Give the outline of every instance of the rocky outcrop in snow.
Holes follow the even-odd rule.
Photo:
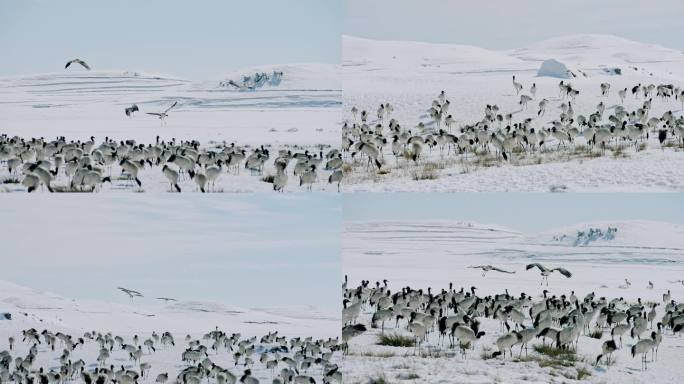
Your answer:
[[[562,78],[571,78],[575,76],[566,66],[566,65],[554,59],[548,59],[543,62],[540,67],[537,74],[539,76],[544,76]]]

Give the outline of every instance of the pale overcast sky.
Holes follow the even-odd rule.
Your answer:
[[[565,194],[543,193],[400,193],[388,194],[378,193],[346,194],[344,198],[343,211],[344,221],[387,220],[446,220],[469,221],[487,224],[497,224],[528,233],[532,233],[586,222],[612,220],[654,220],[680,224],[684,223],[684,199],[681,193],[573,193]]]
[[[131,70],[157,72],[195,79],[214,78],[228,72],[249,66],[301,62],[315,62],[338,63],[340,59],[340,37],[343,8],[340,0],[301,0],[293,1],[271,0],[214,0],[192,1],[174,0],[114,1],[66,0],[0,0],[0,49],[3,59],[0,63],[0,76],[61,71],[68,60],[77,57],[84,59],[95,69]]]
[[[647,1],[619,0],[584,0],[562,1],[536,0],[497,0],[475,1],[429,0],[345,0],[344,34],[382,40],[408,40],[471,45],[492,49],[508,49],[522,47],[548,38],[578,33],[611,34],[638,41],[658,44],[677,49],[684,50],[684,22],[684,0],[651,0]]]
[[[0,279],[70,297],[128,302],[129,298],[115,288],[119,285],[142,291],[148,301],[160,296],[191,300],[208,300],[248,307],[303,305],[336,308],[341,278],[340,243],[341,217],[341,199],[332,194],[311,194],[283,197],[267,194],[232,195],[228,194],[173,196],[156,195],[135,197],[73,194],[58,196],[4,196],[0,209],[2,241],[0,260]]]

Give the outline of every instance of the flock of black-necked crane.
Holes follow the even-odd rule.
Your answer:
[[[92,137],[88,141],[72,140],[60,137],[54,139],[10,137],[6,135],[0,135],[0,170],[4,171],[11,177],[21,177],[18,181],[30,192],[38,190],[53,191],[58,188],[62,191],[99,191],[105,183],[123,179],[124,186],[141,187],[146,183],[141,176],[144,170],[157,169],[167,182],[168,190],[179,192],[188,188],[204,192],[215,191],[219,179],[239,174],[241,169],[272,184],[275,191],[283,191],[288,185],[295,184],[294,191],[298,188],[311,190],[316,183],[337,184],[338,191],[342,178],[342,156],[338,149],[327,149],[325,154],[321,146],[317,154],[294,146],[275,150],[268,145],[253,147],[226,143],[203,147],[199,141],[163,141],[158,136],[155,143],[142,144],[132,140],[115,141],[106,137],[101,142]],[[264,177],[264,170],[272,174],[270,179]],[[293,182],[287,183],[291,177]]]
[[[0,382],[18,384],[60,384],[75,381],[91,384],[131,384],[154,383],[200,384],[206,380],[221,384],[256,384],[262,381],[277,384],[289,384],[342,383],[342,375],[332,357],[340,348],[338,339],[288,338],[275,331],[269,332],[261,337],[244,337],[239,333],[229,334],[218,329],[209,332],[198,338],[187,335],[180,344],[170,331],[154,332],[147,336],[138,335],[126,336],[95,330],[72,334],[62,331],[30,328],[9,339],[8,350],[0,351]],[[178,355],[170,361],[165,361],[158,367],[154,367],[155,354],[170,350]]]
[[[343,305],[343,349],[347,354],[352,338],[371,333],[376,337],[389,333],[402,335],[413,339],[414,353],[426,345],[445,351],[459,351],[465,356],[470,349],[495,350],[489,357],[512,358],[535,346],[546,346],[579,353],[582,338],[603,339],[601,350],[582,351],[595,357],[595,364],[605,363],[609,365],[615,353],[622,353],[641,360],[641,369],[647,369],[648,362],[657,360],[658,350],[663,338],[681,336],[684,331],[684,304],[673,298],[669,289],[659,301],[627,300],[621,297],[599,297],[594,291],[580,298],[574,291],[564,294],[551,294],[545,289],[539,294],[522,292],[518,295],[509,294],[508,290],[492,295],[478,295],[476,287],[456,289],[453,283],[440,290],[429,287],[425,289],[405,286],[393,291],[386,280],[373,284],[366,279],[356,286],[351,286],[345,275]],[[545,280],[554,269],[567,277],[573,276],[565,268],[547,268],[538,264],[529,264],[526,269],[538,268]],[[474,267],[485,271],[511,272],[487,265]],[[490,345],[480,347],[482,337],[487,334]]]
[[[557,108],[558,114],[550,118],[553,97],[537,99],[537,84],[529,86],[529,93],[519,95],[520,110],[505,112],[496,104],[485,105],[480,118],[467,122],[458,118],[458,104],[449,100],[445,91],[441,91],[427,108],[427,120],[420,121],[417,125],[407,124],[393,117],[395,105],[383,103],[377,107],[375,117],[371,117],[368,110],[351,107],[351,118],[347,119],[343,127],[343,151],[350,154],[351,159],[360,158],[366,169],[408,166],[439,155],[440,160],[451,156],[465,160],[491,155],[500,161],[509,161],[522,153],[547,153],[572,149],[579,143],[590,149],[596,148],[602,152],[609,148],[634,146],[636,150],[656,139],[662,148],[668,144],[684,145],[684,117],[671,109],[657,115],[652,111],[654,103],[660,103],[666,109],[672,104],[684,107],[684,89],[672,84],[640,84],[618,91],[620,102],[609,107],[610,83],[600,84],[602,99],[592,110],[579,111],[574,101],[582,95],[578,89],[568,81],[560,81]],[[530,117],[516,118],[517,114],[526,110],[535,99],[538,104],[537,112]],[[628,96],[641,101],[638,107],[631,109],[624,106],[624,101]],[[524,91],[524,86],[513,77],[513,85],[516,95]]]

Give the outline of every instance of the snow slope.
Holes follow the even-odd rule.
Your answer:
[[[293,64],[258,66],[231,72],[221,76],[222,81],[233,80],[239,82],[243,76],[253,75],[255,73],[265,73],[269,75],[275,71],[284,73],[282,80],[276,86],[267,86],[264,88],[269,89],[300,91],[308,90],[313,91],[341,91],[341,83],[339,75],[339,66],[326,64],[312,63],[299,63]]]
[[[673,298],[679,302],[684,298],[684,284],[672,282],[683,278],[684,266],[684,226],[661,222],[645,221],[612,221],[585,223],[538,233],[527,234],[495,225],[452,221],[372,221],[346,223],[343,238],[343,269],[350,279],[348,287],[354,287],[362,280],[370,280],[371,286],[386,278],[393,293],[408,285],[415,289],[441,291],[453,283],[456,290],[475,286],[479,297],[507,292],[517,297],[523,291],[538,300],[544,288],[552,295],[575,293],[580,298],[593,291],[599,297],[623,297],[627,300],[641,299],[645,302],[662,302],[662,294],[670,289]],[[500,359],[483,360],[480,356],[484,351],[496,350],[494,342],[502,333],[496,321],[482,318],[483,329],[487,333],[465,359],[458,353],[440,346],[435,333],[429,338],[424,350],[451,354],[447,357],[417,357],[413,348],[395,348],[375,345],[381,329],[372,329],[351,341],[350,353],[344,364],[347,382],[363,382],[366,378],[384,375],[389,382],[416,374],[419,378],[405,382],[434,383],[464,382],[468,383],[497,382],[570,382],[555,368],[540,368],[536,362],[504,362]],[[627,336],[625,348],[615,353],[618,362],[609,367],[594,367],[590,364],[600,352],[607,330],[601,341],[584,336],[580,338],[579,352],[592,376],[584,379],[589,382],[645,382],[680,383],[684,376],[678,364],[684,345],[681,338],[666,335],[659,351],[658,360],[650,364],[647,372],[639,372],[639,360],[631,358],[627,347],[633,343]],[[581,248],[555,241],[552,237],[589,228],[603,228],[618,227],[615,239],[608,242],[595,242]],[[540,286],[540,275],[536,269],[525,271],[525,264],[538,262],[548,266],[562,266],[574,273],[570,279],[556,273],[550,277],[548,286]],[[469,266],[490,264],[515,273],[507,274],[490,271],[483,277],[482,272]],[[385,332],[407,334],[406,328],[395,328],[392,320],[385,322]],[[364,308],[359,321],[368,325],[374,309]],[[654,283],[654,289],[647,289],[648,280]],[[624,279],[629,279],[632,285],[626,288]],[[657,319],[664,313],[661,305]]]
[[[361,71],[382,73],[397,70],[412,71],[404,74],[411,76],[415,73],[433,72],[442,73],[465,71],[471,71],[475,68],[479,70],[493,70],[514,67],[524,68],[526,64],[521,60],[505,54],[473,46],[397,41],[379,41],[350,36],[343,36],[343,70],[345,91],[347,86],[347,74],[349,69]]]
[[[486,105],[498,104],[501,114],[512,113],[514,123],[532,117],[535,129],[549,128],[549,123],[560,115],[560,104],[569,100],[559,98],[558,78],[536,76],[543,60],[556,59],[578,75],[569,81],[581,93],[572,103],[576,116],[594,113],[597,103],[604,102],[607,116],[620,102],[617,91],[640,84],[673,84],[680,87],[684,85],[684,54],[675,50],[604,35],[572,35],[544,41],[524,48],[508,51],[492,51],[476,47],[405,41],[381,41],[343,36],[343,118],[351,123],[355,121],[351,110],[353,106],[369,112],[368,124],[371,128],[377,123],[376,112],[381,103],[390,103],[394,109],[391,115],[405,130],[421,133],[417,125],[422,122],[428,130],[438,130],[426,111],[443,89],[451,105],[449,112],[455,120],[454,134],[461,126],[481,121]],[[355,169],[347,175],[347,191],[597,191],[681,191],[684,186],[684,154],[680,147],[661,150],[656,134],[651,134],[644,150],[638,152],[632,147],[615,156],[611,154],[586,156],[573,153],[572,147],[557,148],[556,141],[549,141],[549,153],[521,156],[509,162],[491,161],[476,162],[463,156],[443,156],[437,147],[430,152],[424,150],[423,163],[416,166],[396,162],[389,144],[384,147],[384,172],[367,171],[363,161],[352,163]],[[682,102],[673,98],[665,102],[654,97],[651,115],[658,117],[671,110],[677,118],[682,116]],[[514,91],[511,81],[513,74],[524,87],[521,94],[528,94],[532,84],[536,82],[536,97],[525,110],[519,104],[520,98]],[[634,98],[630,93],[623,105],[629,112],[642,106],[644,97]],[[436,165],[435,176],[428,179],[417,177],[426,162]],[[549,100],[546,114],[538,119],[537,104],[543,97]],[[607,81],[612,85],[609,97],[602,97],[599,85]],[[619,67],[623,75],[616,75],[611,71]],[[388,135],[386,119],[384,135]],[[584,146],[584,138],[577,143]]]
[[[285,72],[280,86],[251,92],[242,92],[218,86],[219,80],[203,81],[189,81],[168,76],[128,71],[74,71],[0,78],[0,124],[2,132],[10,135],[55,137],[61,135],[74,140],[108,136],[115,139],[132,139],[152,143],[157,135],[167,140],[173,137],[180,140],[224,141],[248,144],[283,143],[305,145],[322,144],[337,144],[339,140],[338,117],[341,89],[337,77],[332,75],[337,71],[337,66],[322,64],[288,65],[242,69],[239,73],[250,73],[270,69],[279,69]],[[162,110],[177,100],[180,104],[170,115],[166,126],[161,127],[157,118],[143,114]],[[124,108],[136,103],[141,111],[131,120],[124,115]],[[294,127],[299,128],[296,133],[286,131]]]
[[[174,140],[199,140],[202,149],[213,150],[218,146],[235,144],[246,149],[248,156],[253,148],[263,145],[275,153],[281,149],[299,153],[309,149],[313,154],[339,147],[340,127],[341,87],[336,64],[301,63],[247,68],[228,74],[222,79],[191,81],[167,75],[129,71],[72,71],[0,78],[0,133],[23,138],[42,137],[50,140],[63,135],[67,141],[75,140],[88,141],[92,135],[99,144],[107,137],[116,141],[135,140],[137,144],[155,144],[157,137],[167,142]],[[137,190],[151,192],[162,192],[170,189],[160,168],[142,170],[141,180],[148,180],[141,189],[133,188],[128,180],[117,180],[121,167],[115,166],[112,175],[113,184],[106,184],[102,190],[109,192]],[[241,91],[219,85],[221,80],[259,72],[269,72],[283,71],[282,81],[277,85],[249,91]],[[222,175],[212,191],[235,192],[272,191],[272,184],[261,181],[262,175],[243,175]],[[321,171],[317,190],[336,190],[336,186],[328,186],[329,172]],[[177,101],[178,105],[170,111],[164,125],[154,116],[145,112],[161,112]],[[286,191],[298,191],[299,178],[292,175],[291,169]],[[24,187],[18,184],[0,185],[0,191],[25,191]],[[140,109],[131,119],[125,116],[124,109],[136,103]],[[187,179],[179,185],[184,192],[197,190],[192,180]],[[275,155],[265,167],[264,176],[276,174],[272,165]],[[0,168],[0,178],[8,179],[7,169],[3,164]],[[57,179],[56,185],[68,185],[69,180]]]
[[[332,311],[328,313],[316,308],[293,307],[288,310],[252,309],[233,306],[218,302],[194,301],[186,301],[172,302],[168,305],[138,304],[134,301],[127,305],[109,302],[66,298],[49,292],[32,289],[5,281],[0,281],[0,311],[12,313],[13,320],[6,323],[0,323],[3,331],[10,329],[24,329],[27,325],[43,327],[47,326],[74,331],[83,331],[95,329],[103,329],[126,335],[163,329],[176,333],[196,333],[209,331],[218,325],[249,334],[259,334],[278,329],[283,333],[290,336],[335,337],[339,331],[339,314]],[[316,313],[316,316],[309,316],[310,312]]]
[[[681,65],[684,61],[684,52],[653,44],[649,44],[633,41],[616,36],[592,34],[578,34],[548,39],[526,47],[506,52],[520,60],[534,62],[554,58],[560,61],[585,70],[589,70],[614,66],[631,68],[635,67],[649,69],[657,72],[662,76],[672,75],[680,78],[684,73]]]

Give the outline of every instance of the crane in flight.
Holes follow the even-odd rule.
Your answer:
[[[470,266],[467,268],[479,269],[483,270],[482,271],[482,275],[484,277],[488,271],[493,271],[510,274],[514,274],[516,272],[512,271],[507,271],[491,265],[481,265],[479,266]]]
[[[135,104],[132,105],[132,106],[125,108],[125,114],[129,117],[131,117],[134,112],[139,111],[139,107]]]
[[[118,289],[125,293],[129,296],[132,301],[134,297],[143,297],[143,296],[140,292],[122,287],[117,287],[117,289]]]
[[[173,298],[163,297],[157,297],[156,299],[165,301],[167,303],[171,301],[177,301],[177,300]]]
[[[548,277],[555,271],[557,271],[567,278],[569,278],[573,275],[568,270],[560,267],[552,268],[548,268],[544,266],[539,263],[531,263],[526,266],[526,270],[528,270],[537,267],[540,271],[542,278],[541,285],[546,279],[546,283],[548,287]]]
[[[91,70],[90,66],[84,61],[80,59],[76,58],[76,59],[71,60],[66,63],[65,68],[66,69],[72,64],[79,64],[88,70]]]
[[[162,112],[161,113],[149,112],[145,112],[149,115],[153,115],[156,116],[160,119],[162,125],[164,124],[165,120],[165,119],[168,115],[168,112],[175,107],[178,103],[176,100],[172,105]]]

